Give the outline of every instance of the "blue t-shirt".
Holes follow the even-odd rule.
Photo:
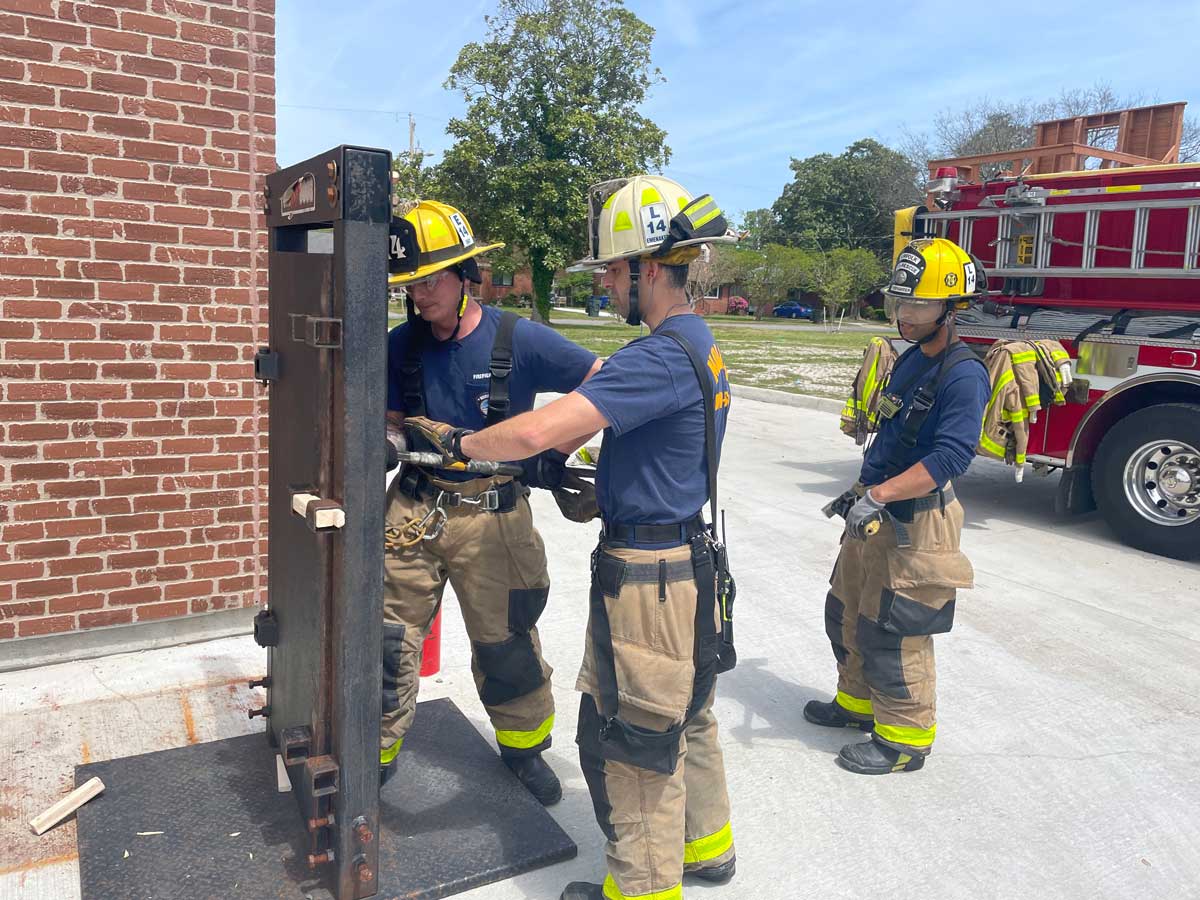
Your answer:
[[[485,427],[490,381],[490,361],[501,313],[497,307],[483,306],[481,322],[462,340],[439,341],[430,336],[421,353],[426,414],[429,418],[456,426],[478,430]],[[513,367],[508,379],[511,416],[528,411],[533,407],[535,395],[540,392],[568,393],[578,387],[595,362],[595,355],[568,340],[550,328],[522,318],[515,325],[512,341]],[[391,330],[388,337],[388,410],[408,414],[404,402],[402,365],[406,357],[411,326],[406,322]]]
[[[889,390],[906,388],[903,394],[904,408],[892,418],[884,421],[865,455],[859,480],[866,486],[879,484],[922,461],[935,482],[940,486],[965,473],[974,456],[990,391],[987,371],[983,364],[972,361],[960,362],[951,368],[938,391],[934,405],[918,433],[916,445],[909,450],[900,443],[905,415],[919,386],[937,378],[940,367],[917,348],[902,356],[894,368],[888,384]],[[913,379],[923,369],[925,374]]]
[[[705,458],[705,421],[700,384],[685,350],[664,333],[652,333],[625,346],[608,358],[600,372],[578,389],[611,424],[605,429],[596,480],[598,504],[605,522],[621,524],[671,524],[685,521],[699,512],[709,497]],[[668,318],[662,326],[683,335],[707,363],[715,397],[718,456],[725,429],[730,398],[728,377],[721,354],[705,321],[695,314]]]

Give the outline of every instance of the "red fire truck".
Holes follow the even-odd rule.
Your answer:
[[[1065,406],[1045,404],[1031,430],[1027,459],[1043,474],[1062,469],[1057,506],[1062,514],[1098,508],[1114,532],[1126,543],[1151,552],[1178,558],[1200,557],[1200,164],[1144,164],[1164,155],[1091,146],[1088,138],[1098,121],[1125,146],[1136,137],[1156,138],[1143,109],[1039,125],[1039,145],[1022,151],[931,163],[928,205],[897,212],[897,246],[913,235],[938,235],[955,241],[977,257],[987,271],[989,295],[979,306],[959,314],[959,335],[967,342],[984,345],[1000,340],[1057,339],[1071,355],[1073,380]],[[1171,104],[1159,121],[1171,119],[1156,137],[1161,146],[1176,134],[1176,146],[1166,156],[1177,152],[1183,104]],[[1016,162],[1017,175],[978,176],[998,161]],[[1053,171],[1064,161],[1081,171]]]

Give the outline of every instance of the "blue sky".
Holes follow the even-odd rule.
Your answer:
[[[1200,4],[1192,0],[1152,0],[1131,5],[1113,0],[1061,0],[1037,5],[1017,23],[995,4],[808,2],[804,0],[627,0],[627,5],[657,30],[652,59],[668,80],[656,88],[643,111],[667,131],[674,158],[666,172],[695,192],[711,192],[728,211],[769,206],[789,178],[788,160],[826,151],[836,153],[863,136],[894,143],[904,127],[927,131],[938,109],[961,107],[986,94],[994,99],[1047,98],[1061,89],[1108,82],[1119,95],[1139,94],[1161,101],[1189,101],[1192,114],[1200,117],[1200,80],[1194,65],[1200,46]],[[281,0],[277,20],[278,161],[285,166],[344,142],[400,150],[408,145],[408,111],[415,115],[418,143],[433,153],[446,149],[445,123],[464,109],[460,96],[441,87],[460,46],[485,34],[483,16],[495,8],[495,0],[430,3],[394,0],[331,3],[314,0]]]

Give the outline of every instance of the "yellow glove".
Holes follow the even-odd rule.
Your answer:
[[[466,462],[467,458],[461,453],[461,437],[474,432],[469,429],[456,427],[443,422],[435,421],[425,417],[407,417],[403,423],[412,449],[417,450],[424,446],[441,455],[445,463]]]

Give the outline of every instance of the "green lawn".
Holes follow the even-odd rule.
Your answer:
[[[750,320],[745,317],[712,316],[707,319],[721,347],[732,383],[841,399],[845,397],[861,362],[862,352],[872,334],[887,333],[887,328],[850,328],[839,334],[827,333],[822,326],[774,329],[744,327]],[[601,356],[610,355],[646,329],[633,329],[614,319],[605,319],[602,324],[583,324],[583,317],[557,313],[551,326],[571,340]],[[403,309],[392,307],[391,326],[403,320]],[[527,317],[529,310],[516,310]]]

